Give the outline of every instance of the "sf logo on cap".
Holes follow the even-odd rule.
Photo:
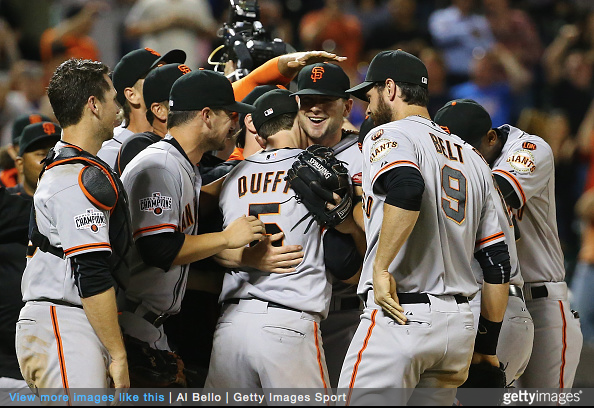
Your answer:
[[[43,130],[47,135],[51,135],[57,132],[53,123],[44,123],[43,126]]]
[[[317,66],[319,67],[314,67],[312,70],[311,79],[313,80],[314,84],[317,80],[322,79],[324,73],[324,69],[325,68]]]
[[[156,51],[150,48],[146,47],[145,46],[145,50],[156,56],[160,57],[162,55],[160,54]]]
[[[181,64],[183,65],[179,65],[178,68],[184,75],[192,71],[191,70],[188,66]]]

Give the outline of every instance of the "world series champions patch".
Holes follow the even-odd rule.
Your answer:
[[[99,229],[107,226],[105,214],[94,209],[87,209],[86,213],[75,216],[74,219],[75,225],[77,230],[90,229],[94,233],[98,233]]]
[[[162,194],[158,192],[154,192],[151,197],[143,198],[139,200],[140,208],[141,211],[149,212],[153,212],[156,216],[162,215],[164,211],[172,211],[172,199],[171,197],[160,195]]]

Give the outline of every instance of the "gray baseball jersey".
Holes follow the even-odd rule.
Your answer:
[[[417,292],[438,295],[474,295],[479,289],[469,261],[477,249],[505,240],[505,236],[499,222],[491,194],[492,177],[485,175],[486,162],[467,144],[447,133],[430,120],[415,116],[381,126],[369,132],[363,144],[363,179],[365,223],[368,247],[358,291],[361,295],[372,288],[372,266],[378,244],[383,218],[383,206],[386,196],[374,184],[385,171],[402,166],[411,166],[420,170],[425,176],[425,186],[419,218],[410,236],[394,260],[389,269],[394,276],[401,292]]]
[[[189,160],[175,139],[168,136],[165,139],[150,146],[135,157],[127,166],[122,176],[122,181],[129,197],[131,220],[134,239],[161,233],[177,231],[194,236],[197,232],[197,193],[200,189],[201,180],[195,167]],[[174,265],[166,272],[159,268],[147,266],[142,261],[138,253],[134,248],[131,258],[131,277],[126,293],[127,298],[142,304],[157,313],[177,313],[180,308],[187,281],[188,265]]]
[[[117,171],[117,158],[120,148],[134,133],[126,128],[119,126],[114,129],[114,134],[113,138],[106,141],[102,144],[102,146],[97,155],[98,157],[111,166],[111,168]]]
[[[325,270],[320,228],[315,223],[306,231],[308,220],[296,225],[308,212],[304,205],[297,202],[284,177],[301,150],[297,149],[279,149],[256,153],[237,165],[225,179],[220,196],[220,206],[223,213],[225,226],[242,215],[255,215],[264,222],[268,233],[285,232],[283,243],[287,245],[301,244],[305,254],[302,262],[293,273],[271,274],[255,271],[233,270],[225,275],[220,299],[223,304],[223,311],[215,333],[206,388],[244,387],[265,388],[298,387],[327,388],[329,383],[319,326],[320,320],[327,315],[331,292],[331,287]]]
[[[225,227],[232,221],[243,215],[256,215],[265,223],[268,233],[284,232],[283,245],[302,245],[305,255],[304,260],[293,273],[283,274],[249,273],[237,269],[225,275],[220,302],[235,298],[250,298],[254,297],[325,317],[328,311],[331,288],[325,271],[320,229],[314,222],[308,233],[304,233],[309,220],[303,222],[293,229],[296,225],[308,212],[304,205],[297,203],[284,177],[301,150],[297,149],[281,149],[257,153],[246,159],[230,172],[223,185],[220,197],[220,206],[223,213]]]
[[[111,251],[108,229],[110,213],[96,207],[85,195],[79,185],[79,176],[84,164],[65,164],[47,169],[39,182],[34,198],[37,225],[40,232],[49,239],[51,245],[62,248],[65,254],[64,259],[38,249],[28,260],[22,282],[23,300],[27,302],[21,312],[17,325],[16,346],[19,363],[24,378],[32,388],[84,388],[109,387],[108,370],[109,355],[86,317],[76,285],[70,258],[77,255],[98,251]],[[56,144],[56,155],[66,144],[61,141]]]
[[[504,178],[511,184],[520,200],[522,207],[518,210],[513,210],[521,232],[521,238],[517,243],[518,254],[522,270],[522,274],[526,282],[563,282],[565,275],[563,256],[557,231],[554,185],[554,160],[552,151],[549,145],[540,137],[528,134],[519,129],[505,124],[500,129],[509,134],[500,156],[496,160],[493,166],[493,173]]]
[[[557,231],[554,179],[554,158],[550,146],[540,137],[528,134],[517,128],[507,125],[498,128],[508,136],[500,155],[494,162],[493,173],[506,179],[514,189],[521,202],[521,208],[513,211],[521,232],[521,237],[517,244],[518,256],[525,282],[526,304],[534,323],[534,340],[531,358],[523,374],[519,380],[521,386],[531,388],[571,388],[575,377],[583,340],[578,319],[572,312],[568,301],[563,256]]]
[[[22,282],[23,301],[50,299],[76,305],[81,305],[69,257],[89,252],[102,251],[111,251],[108,228],[109,220],[109,211],[99,209],[85,196],[79,185],[79,174],[84,164],[67,164],[48,169],[39,182],[34,198],[38,230],[49,239],[51,245],[62,248],[65,254],[65,259],[61,259],[49,253],[37,250],[27,263]],[[59,141],[56,146],[56,153],[66,144]]]

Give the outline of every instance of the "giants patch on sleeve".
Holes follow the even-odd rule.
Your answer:
[[[74,219],[75,225],[77,230],[90,229],[94,233],[98,232],[100,228],[106,227],[106,219],[105,214],[95,209],[87,209],[86,213],[75,216]]]
[[[388,154],[390,150],[398,148],[398,144],[396,141],[389,139],[385,138],[379,140],[372,145],[370,152],[370,162],[376,162],[380,160]]]
[[[511,166],[515,170],[520,173],[532,173],[536,170],[536,165],[534,156],[531,151],[525,149],[521,149],[513,153],[508,157],[507,161]]]
[[[150,197],[143,198],[139,200],[140,208],[141,211],[152,212],[158,216],[162,215],[164,211],[172,211],[172,198],[167,196],[162,196],[160,192],[156,192]]]

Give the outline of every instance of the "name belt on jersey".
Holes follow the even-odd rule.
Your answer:
[[[167,196],[163,196],[158,192],[152,194],[152,196],[144,198],[139,200],[141,211],[153,212],[158,215],[162,213],[163,210],[172,210],[172,198]]]
[[[314,168],[324,175],[325,179],[329,179],[332,175],[328,170],[321,165],[318,161],[311,157],[308,161]]]
[[[99,228],[106,226],[106,218],[104,213],[97,211],[93,209],[89,209],[86,213],[74,217],[75,224],[77,229],[91,229],[92,232],[98,232]]]

